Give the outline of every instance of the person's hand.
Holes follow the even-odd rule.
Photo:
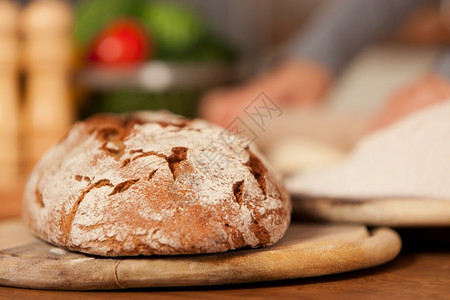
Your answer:
[[[331,76],[325,68],[315,63],[303,61],[290,60],[285,62],[261,77],[241,86],[227,89],[217,89],[207,93],[202,102],[200,108],[200,115],[204,118],[224,127],[242,112],[248,104],[252,101],[262,92],[266,93],[271,99],[282,106],[306,106],[311,105],[319,101],[327,91],[331,81]]]
[[[450,99],[450,82],[434,74],[428,74],[412,84],[405,87],[394,93],[383,108],[375,116],[372,120],[368,131],[371,132],[384,127],[392,123],[413,112],[435,103]]]

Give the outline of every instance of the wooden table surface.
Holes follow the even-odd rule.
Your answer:
[[[399,229],[404,242],[404,247],[400,255],[393,261],[382,266],[369,269],[341,274],[274,282],[267,282],[226,286],[155,289],[141,289],[121,291],[95,291],[89,292],[32,290],[4,287],[0,287],[0,299],[118,299],[128,298],[137,299],[147,299],[154,296],[165,299],[177,299],[186,297],[199,299],[222,298],[285,298],[322,299],[450,299],[450,228],[436,228],[432,229]],[[18,216],[20,212],[20,192],[22,187],[19,185],[8,190],[0,191],[0,219]]]

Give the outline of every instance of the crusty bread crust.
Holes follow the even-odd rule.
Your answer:
[[[289,225],[291,206],[289,197],[283,186],[281,178],[273,171],[253,147],[245,145],[240,138],[223,138],[225,132],[221,128],[201,120],[188,120],[168,113],[156,112],[141,112],[127,115],[99,115],[75,124],[66,137],[46,153],[32,173],[25,189],[23,215],[25,223],[30,230],[44,240],[66,249],[104,256],[165,255],[221,252],[244,247],[258,247],[271,245],[281,238]]]

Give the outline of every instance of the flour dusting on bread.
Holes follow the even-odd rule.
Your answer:
[[[29,228],[41,238],[66,249],[107,256],[132,255],[210,253],[245,247],[257,247],[270,245],[281,239],[290,221],[290,203],[279,176],[270,167],[253,146],[227,142],[220,138],[224,129],[200,120],[189,120],[168,113],[156,112],[141,112],[127,115],[99,115],[74,125],[68,135],[44,156],[29,178],[24,197],[24,219]]]

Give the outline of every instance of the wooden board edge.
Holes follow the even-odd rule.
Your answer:
[[[220,285],[279,280],[319,276],[347,272],[379,265],[394,259],[399,253],[401,249],[401,240],[399,236],[394,230],[387,228],[380,228],[373,231],[369,237],[355,241],[350,241],[333,245],[327,245],[298,250],[278,251],[264,251],[253,253],[251,261],[244,261],[243,257],[234,255],[229,257],[225,254],[222,260],[217,260],[210,268],[206,269],[202,266],[206,263],[210,266],[212,265],[207,256],[203,257],[198,261],[189,261],[189,259],[181,259],[185,269],[180,271],[179,277],[175,280],[170,277],[153,280],[148,271],[150,266],[145,264],[138,265],[138,269],[132,267],[132,261],[124,260],[118,265],[117,276],[121,286],[128,288],[153,287],[203,286],[212,285]],[[163,266],[159,262],[152,261],[152,267],[160,271]],[[282,274],[273,272],[283,264],[287,267]],[[138,278],[133,274],[147,274],[142,278]],[[241,269],[245,269],[245,274],[242,273]],[[221,268],[225,263],[227,268]],[[174,268],[179,267],[174,263]],[[224,281],[223,277],[229,278]]]
[[[220,285],[262,281],[269,281],[325,275],[350,271],[382,264],[394,258],[401,249],[400,237],[391,229],[383,228],[374,230],[368,237],[299,249],[273,249],[267,248],[254,251],[229,252],[213,255],[171,257],[169,261],[166,257],[114,259],[97,260],[89,256],[77,258],[65,263],[57,259],[40,259],[1,254],[9,259],[3,261],[0,270],[0,285],[26,288],[63,290],[107,290],[129,288]],[[167,277],[161,276],[166,269]],[[285,266],[280,272],[280,265]]]
[[[450,226],[450,200],[422,199],[395,198],[358,200],[347,200],[327,198],[294,197],[293,202],[294,219],[299,220],[315,220],[333,222],[341,222],[363,224],[374,226],[407,227],[441,227]]]

